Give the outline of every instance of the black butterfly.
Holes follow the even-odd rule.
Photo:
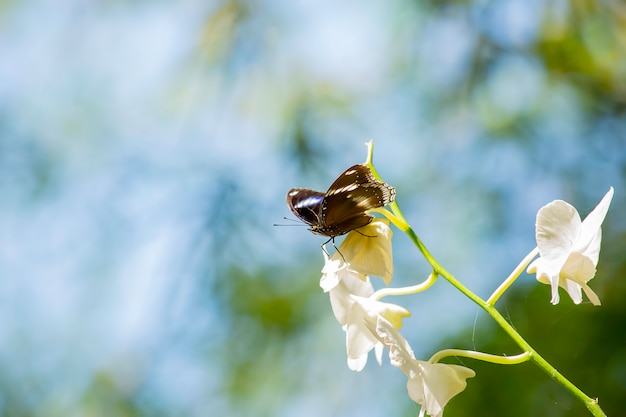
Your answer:
[[[326,193],[304,188],[293,188],[287,192],[286,201],[289,209],[302,221],[310,226],[310,232],[332,238],[345,234],[352,230],[362,227],[370,223],[374,217],[366,213],[367,210],[382,207],[394,201],[396,192],[395,188],[377,180],[366,165],[357,164],[344,171],[332,184]]]

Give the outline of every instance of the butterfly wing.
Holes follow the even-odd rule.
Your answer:
[[[324,193],[306,188],[293,188],[288,191],[286,198],[287,205],[293,214],[302,221],[310,226],[317,226],[320,222],[320,214],[325,195]]]
[[[350,231],[369,224],[373,218],[365,211],[384,206],[395,200],[395,188],[376,180],[368,167],[359,163],[347,169],[335,180],[326,193],[304,188],[293,188],[288,191],[286,198],[287,205],[294,215],[310,226],[310,230],[314,233],[331,237],[342,235]]]
[[[373,217],[367,214],[366,210],[382,207],[395,200],[395,188],[376,179],[366,165],[357,164],[344,171],[330,187],[324,196],[320,214],[320,224],[325,227],[328,236],[335,236],[344,234],[351,230],[367,225],[372,221]]]

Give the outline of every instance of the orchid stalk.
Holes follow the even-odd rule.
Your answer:
[[[606,416],[596,399],[590,397],[571,382],[535,350],[496,309],[495,304],[500,297],[527,267],[529,273],[537,273],[538,282],[550,284],[552,288],[552,303],[558,303],[558,287],[564,288],[576,303],[581,303],[581,289],[595,305],[599,305],[599,299],[586,283],[594,276],[600,244],[600,226],[607,212],[613,193],[612,187],[596,209],[582,223],[575,209],[565,202],[557,201],[549,204],[540,211],[537,218],[537,236],[538,246],[529,253],[488,299],[484,300],[464,285],[435,259],[407,221],[396,200],[390,204],[391,212],[383,208],[373,210],[383,215],[402,231],[406,233],[433,269],[432,273],[428,280],[412,289],[382,289],[375,295],[378,300],[387,294],[406,293],[413,291],[421,291],[433,284],[437,276],[442,277],[490,315],[521,349],[522,353],[511,357],[492,355],[475,351],[446,350],[435,354],[428,363],[435,363],[447,356],[461,356],[501,364],[513,364],[529,361],[535,364],[554,380],[585,404],[590,413],[595,416]],[[366,163],[376,178],[381,180],[373,164],[373,141],[368,143],[368,157]],[[540,257],[528,266],[539,253]]]

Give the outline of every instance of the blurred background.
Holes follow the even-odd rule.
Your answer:
[[[346,167],[366,160],[365,141],[375,140],[375,163],[384,180],[397,188],[397,199],[409,221],[437,259],[471,289],[486,298],[533,247],[536,210],[554,199],[565,199],[586,216],[612,185],[617,190],[603,228],[603,248],[596,278],[591,283],[604,305],[574,305],[563,292],[560,305],[549,305],[550,291],[525,272],[499,303],[500,310],[540,353],[590,396],[597,397],[609,416],[625,415],[626,384],[626,198],[626,6],[620,1],[565,0],[439,1],[143,1],[4,1],[0,2],[0,416],[416,416],[420,408],[407,397],[405,376],[386,362],[381,368],[372,360],[360,374],[347,369],[344,334],[332,315],[328,298],[319,288],[323,239],[300,227],[273,227],[274,223],[293,225],[284,200],[287,189],[298,185],[324,190]],[[587,409],[533,365],[503,366],[451,359],[477,370],[466,391],[449,402],[445,416],[587,416]],[[413,311],[402,330],[419,358],[425,359],[441,348],[463,348],[512,355],[520,350],[478,309],[442,279],[426,293],[391,300]],[[421,282],[430,270],[406,236],[396,231],[394,239],[395,287]]]

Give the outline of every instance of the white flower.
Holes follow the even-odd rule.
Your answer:
[[[392,322],[397,329],[402,326],[402,318],[410,315],[409,311],[397,305],[382,302],[368,298],[375,292],[368,275],[381,276],[388,286],[393,274],[393,267],[391,243],[392,232],[386,219],[376,219],[367,225],[349,233],[331,258],[324,252],[325,264],[320,282],[322,289],[329,294],[334,315],[346,333],[346,344],[349,368],[358,371],[362,370],[367,362],[369,351],[376,348],[378,363],[382,361],[382,345],[364,322],[368,321],[375,323],[379,314]]]
[[[391,364],[401,369],[408,378],[407,389],[411,399],[422,406],[421,416],[425,411],[430,417],[441,417],[445,406],[450,399],[464,390],[467,386],[466,379],[476,376],[475,372],[468,368],[457,365],[453,365],[416,360],[410,346],[389,321],[382,317],[378,317],[375,331],[380,339],[389,350],[389,355]]]
[[[361,281],[365,282],[367,278],[365,274],[356,272],[350,269],[348,263],[346,263],[340,253],[336,252],[330,259],[324,251],[325,264],[322,270],[322,276],[320,280],[320,286],[324,292],[328,292],[338,285],[345,277],[352,278],[356,278]],[[373,294],[373,287],[371,291]]]
[[[366,277],[344,268],[341,273],[342,278],[329,292],[332,309],[337,320],[341,325],[345,325],[348,320],[348,315],[355,300],[351,297],[356,296],[363,298],[368,297],[374,293],[374,289],[368,277]]]
[[[392,322],[396,328],[400,328],[402,324],[402,318],[410,315],[409,311],[399,306],[374,300],[369,298],[374,293],[374,289],[368,277],[350,270],[341,259],[327,259],[327,264],[324,269],[325,273],[321,279],[326,285],[336,284],[328,291],[334,315],[346,333],[346,345],[349,368],[356,371],[362,370],[366,364],[369,351],[376,348],[378,362],[381,363],[382,345],[365,324],[366,319],[375,323],[378,315],[382,315]]]
[[[369,224],[350,232],[346,237],[339,247],[339,251],[348,263],[351,270],[364,274],[372,276],[380,276],[388,286],[391,281],[394,269],[392,257],[392,247],[391,243],[392,231],[386,219],[376,219]]]
[[[541,208],[537,214],[536,225],[536,239],[540,257],[531,263],[527,269],[527,273],[536,273],[536,277],[539,282],[551,285],[552,295],[551,303],[556,305],[559,301],[558,286],[564,288],[570,296],[575,304],[582,303],[582,289],[594,305],[600,305],[600,299],[586,283],[595,276],[599,256],[601,237],[601,225],[605,217],[613,196],[612,186],[597,206],[582,222],[578,213],[574,207],[562,200],[556,200]]]

